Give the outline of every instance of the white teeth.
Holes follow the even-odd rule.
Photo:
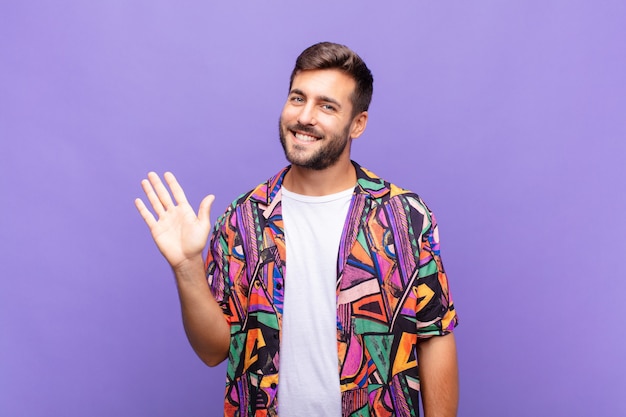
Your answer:
[[[300,140],[303,141],[309,142],[316,141],[317,139],[317,138],[307,135],[300,133],[295,133],[294,136]]]

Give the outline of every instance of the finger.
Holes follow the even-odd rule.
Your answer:
[[[148,209],[140,198],[136,198],[134,202],[137,209],[139,213],[144,220],[150,229],[153,225],[157,223],[157,222],[154,216]]]
[[[165,172],[164,178],[168,185],[176,202],[179,204],[184,203],[188,203],[186,196],[183,189],[178,182],[175,177],[173,173],[169,172]]]
[[[148,178],[156,195],[164,208],[166,210],[174,206],[174,204],[170,194],[158,175],[154,172],[148,173]]]
[[[201,222],[210,224],[210,214],[212,205],[215,199],[214,195],[207,195],[201,202],[198,211],[198,218]]]
[[[161,201],[156,194],[152,184],[149,180],[145,179],[141,181],[141,185],[153,209],[159,217],[166,211]]]

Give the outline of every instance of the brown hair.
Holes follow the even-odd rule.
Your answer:
[[[343,45],[329,42],[322,42],[313,45],[304,50],[298,57],[291,75],[289,88],[291,88],[295,75],[301,71],[321,69],[338,69],[344,72],[355,80],[356,84],[356,88],[351,97],[353,108],[353,116],[364,111],[368,110],[373,91],[373,76],[363,60],[353,51],[349,48]]]

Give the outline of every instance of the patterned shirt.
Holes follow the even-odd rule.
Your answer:
[[[419,339],[450,333],[458,322],[439,252],[438,230],[434,216],[417,195],[387,182],[353,162],[357,173],[357,181],[340,243],[337,266],[337,347],[343,417],[388,416],[405,417],[418,415],[419,381],[416,345]],[[236,200],[216,222],[207,259],[207,277],[212,291],[230,326],[230,338],[224,412],[224,416],[277,416],[279,409],[278,393],[281,328],[286,271],[285,237],[281,206],[281,186],[289,167]]]

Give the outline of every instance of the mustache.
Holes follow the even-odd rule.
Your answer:
[[[299,123],[296,123],[286,127],[290,130],[293,131],[298,131],[315,137],[322,138],[324,135],[312,127],[311,126],[303,125]]]

